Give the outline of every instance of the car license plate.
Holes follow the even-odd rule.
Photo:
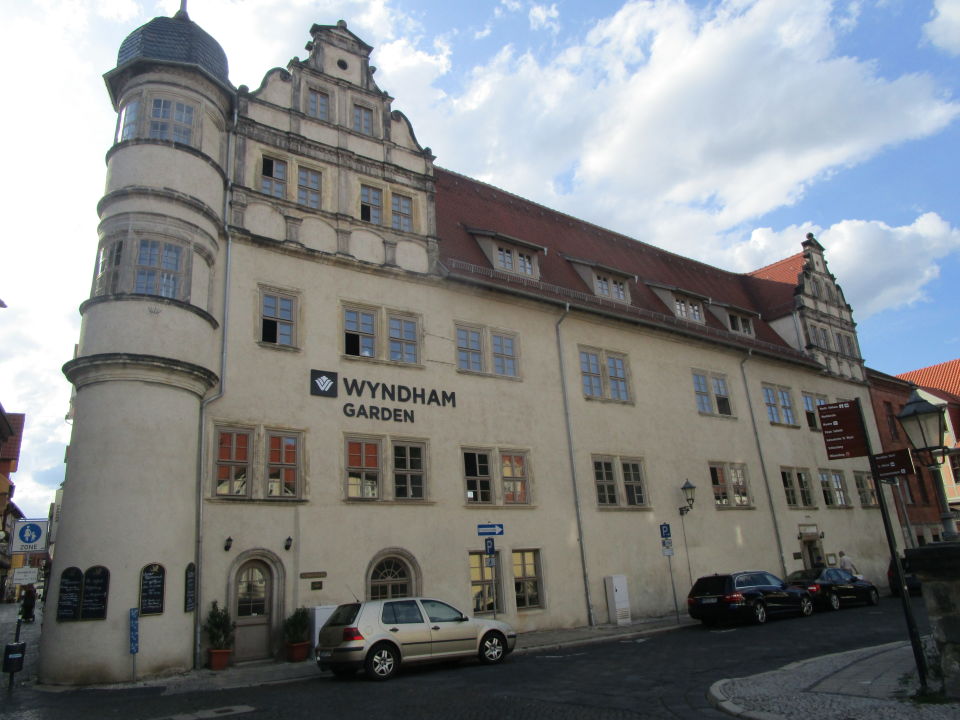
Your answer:
[[[716,604],[717,602],[717,598],[705,598],[701,599],[701,604]]]
[[[321,651],[319,655],[319,658],[324,659],[328,659],[328,658],[332,657],[332,651]]]

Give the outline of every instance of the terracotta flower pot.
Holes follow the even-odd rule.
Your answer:
[[[230,649],[219,649],[209,648],[208,651],[209,666],[211,670],[223,670],[227,668],[232,650]]]
[[[291,643],[286,643],[286,654],[288,662],[300,662],[306,660],[309,655],[310,645],[310,641],[303,641],[305,642]]]

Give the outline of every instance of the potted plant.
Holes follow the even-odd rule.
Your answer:
[[[232,620],[228,609],[218,607],[218,601],[214,600],[202,629],[207,633],[209,665],[212,670],[221,670],[226,668],[232,648],[236,624]]]
[[[287,660],[291,662],[299,662],[304,660],[308,657],[310,648],[309,635],[310,622],[307,608],[301,607],[294,610],[292,614],[284,620],[283,628],[286,644]]]

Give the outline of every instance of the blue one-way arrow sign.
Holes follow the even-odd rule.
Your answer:
[[[503,524],[478,524],[477,527],[478,536],[499,536],[504,534]]]

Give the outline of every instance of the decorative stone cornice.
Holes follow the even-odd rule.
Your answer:
[[[153,383],[171,386],[190,392],[201,398],[220,381],[217,374],[201,366],[171,358],[131,353],[106,353],[79,357],[67,362],[61,370],[77,390],[101,382],[129,381]]]

